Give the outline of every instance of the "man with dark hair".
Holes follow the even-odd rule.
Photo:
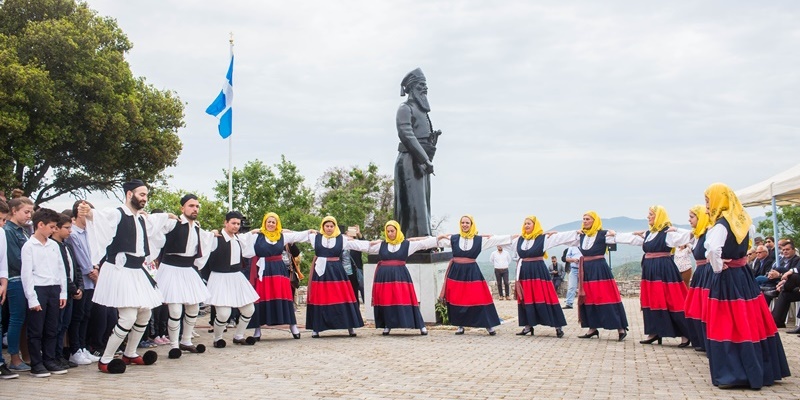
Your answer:
[[[27,328],[28,346],[31,363],[30,374],[35,377],[48,377],[52,374],[65,374],[68,367],[61,364],[56,356],[56,341],[60,310],[66,306],[67,288],[66,280],[58,244],[50,238],[56,227],[59,220],[59,214],[51,209],[41,208],[33,214],[34,234],[21,248],[21,280],[28,303]]]
[[[209,249],[208,256],[201,258],[204,262],[207,258],[206,267],[211,270],[208,281],[208,289],[210,295],[207,303],[215,306],[216,314],[213,324],[214,328],[213,347],[218,348],[226,347],[226,343],[222,338],[227,322],[230,317],[232,308],[237,308],[241,312],[233,339],[234,344],[254,344],[256,339],[252,337],[244,338],[244,334],[255,310],[254,302],[259,299],[259,295],[242,273],[242,245],[238,236],[242,215],[236,211],[232,211],[226,214],[224,228],[221,235],[216,237]]]
[[[197,220],[200,204],[195,194],[187,194],[180,199],[181,211],[180,219],[168,219],[169,214],[153,214],[149,217],[161,228],[150,231],[153,239],[153,253],[161,252],[161,260],[156,277],[159,290],[169,311],[168,332],[171,348],[168,357],[174,359],[181,357],[182,351],[193,353],[203,353],[206,347],[201,344],[195,346],[192,342],[192,336],[199,312],[199,304],[209,299],[209,292],[198,272],[205,264],[203,254],[209,254],[215,235],[200,228]],[[180,333],[182,312],[183,313],[182,336]]]
[[[78,217],[85,217],[87,221],[87,231],[91,240],[92,260],[99,270],[93,302],[118,309],[118,320],[112,331],[98,365],[100,371],[108,373],[124,373],[127,365],[150,365],[157,361],[157,352],[147,351],[143,356],[137,355],[137,347],[150,320],[151,310],[161,304],[163,300],[152,279],[144,267],[144,263],[151,254],[147,232],[162,228],[154,224],[154,218],[141,213],[147,202],[149,190],[141,180],[135,179],[122,185],[126,200],[122,206],[103,210],[92,210],[90,206],[84,202],[78,206]],[[121,359],[114,359],[114,354],[127,336],[127,343]]]
[[[776,299],[772,312],[777,327],[781,328],[785,327],[785,321],[791,302],[800,301],[800,273],[797,272],[800,267],[800,257],[797,256],[794,245],[791,241],[787,241],[781,248],[782,257],[786,266],[786,270],[780,277],[780,282],[776,285],[776,290],[779,294]],[[800,329],[795,329],[786,333],[800,333]]]

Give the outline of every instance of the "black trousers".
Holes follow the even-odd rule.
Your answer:
[[[498,294],[500,297],[506,296],[510,296],[509,277],[509,269],[495,269],[495,274],[498,290]],[[504,287],[505,293],[503,290]]]
[[[78,300],[72,299],[72,314],[67,333],[69,340],[69,348],[70,354],[74,354],[80,349],[86,347],[85,342],[85,329],[83,330],[84,334],[82,337],[81,332],[81,328],[85,313],[86,293]]]
[[[118,319],[116,309],[111,307],[107,307],[88,300],[91,310],[88,317],[88,322],[86,328],[86,342],[93,351],[98,350],[102,352],[105,348],[108,339]],[[93,295],[94,290],[91,290],[90,300]]]
[[[778,328],[785,328],[785,322],[791,303],[796,301],[800,301],[800,293],[792,291],[787,291],[785,286],[776,299],[772,312],[773,318]]]
[[[36,293],[42,309],[38,311],[27,310],[27,333],[28,347],[31,365],[40,365],[44,362],[53,362],[55,358],[56,344],[56,337],[59,327],[60,311],[59,304],[60,286],[56,285],[50,286],[35,286],[34,289]]]

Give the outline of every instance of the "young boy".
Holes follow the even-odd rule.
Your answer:
[[[5,201],[0,200],[0,303],[3,303],[6,299],[6,293],[8,281],[8,267],[6,249],[7,243],[4,229],[2,229],[5,224],[6,219],[10,211],[9,207]],[[10,379],[17,378],[19,375],[9,370],[0,351],[0,379]]]
[[[72,218],[64,214],[59,214],[59,221],[56,229],[51,237],[58,245],[67,282],[67,305],[60,311],[59,326],[56,338],[56,358],[59,363],[67,368],[90,364],[93,362],[86,358],[81,354],[77,357],[70,357],[70,360],[65,359],[63,348],[64,337],[67,333],[69,328],[69,339],[71,344],[79,339],[76,336],[78,331],[74,329],[70,329],[70,323],[72,319],[73,307],[73,300],[81,300],[83,293],[83,283],[81,269],[77,264],[72,250],[63,242],[71,236]]]
[[[21,280],[25,296],[28,302],[27,325],[28,345],[31,364],[30,374],[35,377],[47,377],[53,374],[59,375],[67,373],[67,369],[57,362],[55,351],[60,309],[66,306],[67,289],[66,276],[58,243],[50,239],[58,224],[59,214],[53,210],[42,208],[35,212],[32,219],[35,232],[21,249]]]

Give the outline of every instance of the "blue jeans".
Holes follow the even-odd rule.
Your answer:
[[[8,281],[7,299],[9,303],[9,325],[7,337],[8,345],[8,351],[10,355],[19,355],[20,339],[22,328],[26,318],[27,308],[27,300],[24,293],[21,280]]]
[[[568,278],[568,286],[566,298],[566,306],[573,306],[574,300],[576,295],[578,283],[578,268],[571,268]]]

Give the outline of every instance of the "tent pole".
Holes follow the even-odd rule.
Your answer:
[[[776,197],[772,196],[771,200],[772,208],[773,214],[772,212],[773,228],[775,241],[773,242],[776,244],[774,248],[775,252],[775,261],[779,260],[779,249],[777,245],[779,239],[778,224],[777,214]]]

